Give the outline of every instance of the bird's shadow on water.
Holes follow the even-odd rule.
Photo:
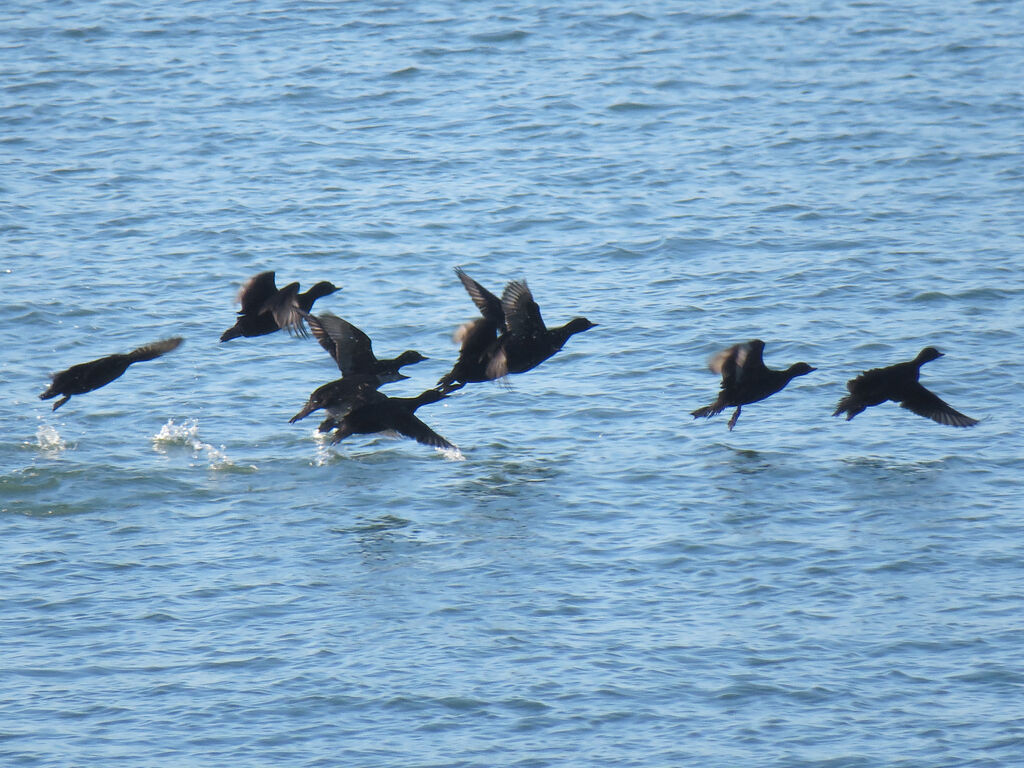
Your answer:
[[[560,476],[564,471],[559,463],[547,459],[529,458],[513,458],[495,456],[475,463],[457,485],[455,491],[478,502],[487,502],[495,499],[508,498],[523,499],[529,497],[536,498],[548,494],[546,484]]]
[[[860,498],[877,500],[890,499],[895,503],[895,499],[920,494],[920,486],[925,485],[932,491],[937,491],[949,481],[949,470],[959,463],[956,457],[943,457],[928,459],[917,459],[876,456],[845,457],[837,461],[835,475],[837,492],[848,493]]]
[[[786,469],[794,462],[792,455],[784,451],[739,448],[725,443],[718,442],[710,444],[702,453],[707,459],[705,470],[709,476],[734,475],[754,476]]]
[[[754,475],[769,471],[775,466],[774,458],[771,453],[750,449],[742,449],[730,448],[730,454],[727,458],[727,465],[735,472],[746,475]]]
[[[531,537],[532,523],[538,515],[548,515],[562,503],[558,493],[550,486],[563,473],[557,463],[546,459],[511,459],[493,454],[490,458],[477,462],[460,462],[447,477],[447,482],[438,487],[420,486],[418,499],[403,499],[394,510],[373,514],[356,513],[343,525],[332,527],[330,533],[354,539],[363,559],[376,563],[387,562],[395,564],[434,557],[438,547],[443,550],[456,541],[500,540],[508,543]],[[351,499],[351,509],[363,509],[360,499]],[[362,474],[368,467],[355,467],[355,475]]]

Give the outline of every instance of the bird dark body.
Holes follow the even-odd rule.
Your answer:
[[[960,427],[974,426],[978,421],[957,411],[919,383],[920,368],[924,364],[944,355],[933,347],[926,347],[912,360],[883,368],[871,369],[848,381],[847,388],[850,394],[840,400],[832,416],[846,414],[847,422],[869,407],[891,400],[914,413],[945,425]]]
[[[767,369],[763,361],[764,342],[757,338],[746,343],[734,345],[716,355],[709,363],[709,368],[723,377],[718,397],[711,405],[700,408],[692,412],[692,416],[709,418],[729,407],[737,408],[728,422],[729,431],[733,429],[740,415],[742,406],[760,401],[782,390],[794,378],[817,370],[806,363],[799,362],[784,370]]]
[[[179,336],[140,347],[126,354],[116,354],[73,366],[53,375],[51,384],[39,397],[44,400],[63,395],[53,406],[52,410],[59,408],[73,395],[79,395],[103,387],[123,375],[129,366],[135,363],[152,360],[177,348],[184,341]]]

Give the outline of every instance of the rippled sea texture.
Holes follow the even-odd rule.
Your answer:
[[[670,4],[562,3],[12,2],[0,8],[0,579],[0,754],[9,765],[462,766],[1015,766],[1024,752],[1021,365],[1024,14],[1015,2]],[[526,277],[551,325],[581,313],[599,324],[538,369],[502,384],[472,385],[419,414],[463,451],[462,461],[389,436],[352,438],[333,448],[314,437],[315,419],[287,424],[312,389],[338,375],[317,343],[280,334],[219,344],[247,276],[275,268],[280,283],[329,279],[344,287],[316,305],[357,323],[387,357],[412,347],[430,356],[389,392],[409,396],[433,384],[455,361],[451,332],[476,312],[451,269],[458,264],[492,290]],[[943,427],[886,403],[848,423],[829,418],[846,380],[861,370],[908,359],[929,343],[947,354],[924,368],[923,382],[982,424],[968,431]],[[718,385],[704,363],[722,345],[762,337],[772,368],[803,360],[819,368],[724,428],[727,415],[694,423],[688,412],[713,400]],[[187,339],[180,349],[54,411],[37,397],[55,370],[175,334]]]

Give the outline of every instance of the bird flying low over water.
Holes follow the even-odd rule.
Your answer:
[[[442,392],[452,392],[468,383],[494,380],[510,374],[529,371],[558,352],[572,335],[597,326],[584,317],[575,317],[563,326],[547,328],[526,281],[514,281],[507,284],[500,300],[459,269],[456,273],[481,313],[481,317],[462,326],[456,334],[456,340],[461,342],[460,355],[455,367],[437,383]]]
[[[291,283],[280,289],[276,287],[274,270],[256,274],[248,280],[239,293],[240,310],[235,324],[221,335],[220,340],[224,342],[240,336],[251,337],[268,334],[283,328],[296,335],[304,336],[306,332],[303,324],[304,314],[309,312],[317,299],[337,291],[338,287],[327,281],[318,282],[306,292],[299,294],[299,282]]]
[[[491,379],[487,372],[488,363],[500,333],[504,334],[506,330],[505,316],[501,300],[467,275],[461,268],[456,267],[455,272],[480,311],[481,316],[462,325],[455,333],[454,340],[461,345],[458,359],[451,371],[439,380],[438,385],[443,392],[451,392],[463,387],[467,383],[487,381]]]
[[[330,313],[315,316],[302,312],[319,344],[333,357],[344,377],[375,376],[382,384],[409,378],[398,371],[402,367],[429,359],[416,350],[408,350],[391,359],[378,359],[373,352],[371,340],[367,334],[349,322]]]
[[[933,420],[940,424],[961,427],[975,426],[978,421],[957,411],[919,383],[920,366],[944,355],[933,347],[926,347],[912,360],[887,367],[868,370],[846,383],[850,394],[840,399],[833,417],[846,413],[846,421],[850,420],[867,408],[891,400],[916,414]]]
[[[339,420],[333,422],[330,418],[321,425],[321,431],[335,430],[331,443],[335,444],[353,434],[370,434],[382,432],[394,432],[413,439],[423,444],[444,450],[457,450],[456,446],[439,435],[414,415],[415,411],[423,405],[437,402],[447,397],[436,389],[430,389],[413,398],[392,398],[372,389],[366,389],[355,400],[350,410]]]
[[[347,321],[330,313],[324,313],[318,316],[303,314],[316,339],[331,356],[342,373],[342,377],[319,387],[310,396],[306,404],[289,422],[294,423],[314,411],[323,408],[328,412],[328,418],[321,426],[321,432],[331,428],[330,424],[339,422],[351,409],[358,399],[363,399],[382,385],[409,378],[400,372],[401,367],[429,359],[417,351],[409,349],[393,359],[378,359],[373,353],[371,339],[361,330]]]
[[[288,423],[295,423],[316,410],[323,409],[327,412],[329,418],[321,424],[320,432],[329,431],[331,423],[340,421],[358,401],[365,398],[369,392],[374,392],[381,386],[381,382],[375,377],[362,376],[349,378],[343,377],[318,387],[310,396],[303,408],[290,419]]]
[[[756,338],[748,342],[734,345],[720,352],[709,361],[709,369],[722,376],[720,392],[714,403],[691,412],[694,417],[709,417],[719,414],[726,408],[735,406],[736,410],[728,422],[728,430],[733,429],[740,415],[742,406],[762,400],[782,390],[794,378],[817,370],[804,362],[797,362],[785,370],[775,370],[767,368],[763,361],[764,342]]]
[[[79,395],[102,387],[118,378],[134,363],[155,359],[177,348],[184,340],[179,337],[174,337],[140,347],[126,354],[116,354],[73,366],[53,375],[51,384],[39,397],[44,400],[63,395],[53,406],[52,410],[56,410],[73,395]]]

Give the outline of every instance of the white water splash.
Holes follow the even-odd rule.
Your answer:
[[[453,446],[452,448],[448,449],[443,448],[435,449],[440,453],[448,460],[457,461],[465,461],[465,456],[457,446]]]
[[[204,455],[211,469],[217,469],[234,466],[234,462],[227,456],[225,446],[217,448],[210,444],[202,441],[199,436],[197,419],[188,419],[177,425],[173,419],[169,419],[152,439],[156,451],[166,454],[168,446],[183,446],[191,449],[194,459]]]
[[[65,442],[55,427],[43,424],[39,426],[36,433],[37,443],[38,447],[44,452],[49,453],[58,453],[67,447]]]
[[[311,433],[316,444],[315,455],[309,466],[321,467],[333,463],[338,460],[338,452],[332,449],[332,444],[333,432],[321,432],[317,430]]]

